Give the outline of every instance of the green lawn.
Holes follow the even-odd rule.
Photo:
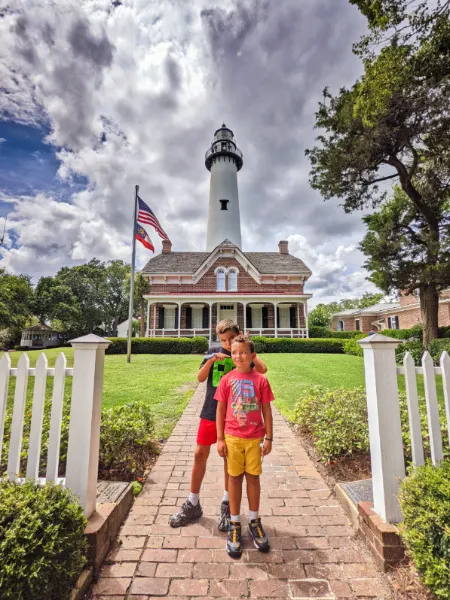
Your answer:
[[[158,437],[167,437],[190,399],[196,382],[196,374],[202,357],[189,355],[142,355],[133,355],[131,364],[127,364],[125,355],[114,355],[106,356],[105,365],[103,406],[110,407],[136,400],[148,402],[153,406],[156,419],[156,428]],[[289,417],[301,392],[313,385],[320,385],[329,389],[341,387],[352,388],[364,386],[363,358],[344,355],[322,354],[265,354],[261,356],[268,366],[268,377],[273,389],[277,405],[283,414]],[[62,349],[46,350],[50,366],[54,365],[56,358]],[[28,354],[33,367],[41,352],[31,350]],[[73,363],[73,349],[64,348],[70,367]],[[21,352],[10,353],[13,366],[16,366]],[[419,394],[423,395],[423,376],[418,376]],[[442,386],[438,385],[439,400],[443,402]],[[402,376],[399,380],[399,389],[404,391],[404,381]],[[70,396],[70,380],[65,395]],[[48,394],[51,395],[51,382],[48,381]]]

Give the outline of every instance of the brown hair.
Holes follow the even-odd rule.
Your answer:
[[[226,332],[231,331],[237,334],[239,334],[239,327],[233,320],[229,319],[224,319],[219,322],[216,327],[216,332],[218,335],[226,333]]]
[[[255,353],[255,345],[253,341],[249,338],[246,336],[241,334],[234,338],[231,342],[231,344],[238,343],[244,343],[248,345],[249,349],[252,354]]]

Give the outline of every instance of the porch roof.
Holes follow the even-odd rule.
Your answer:
[[[304,303],[313,296],[310,294],[284,294],[276,293],[270,294],[266,293],[262,294],[248,293],[249,294],[229,293],[213,293],[207,294],[203,293],[167,294],[145,294],[144,298],[152,302],[165,302],[169,303],[188,302],[194,302],[215,303],[219,302],[256,303],[266,302],[270,303],[275,302],[299,302]]]

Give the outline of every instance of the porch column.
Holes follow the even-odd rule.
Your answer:
[[[306,337],[309,337],[308,324],[308,311],[307,302],[306,299],[304,303],[305,321],[306,333]]]
[[[274,326],[275,332],[274,337],[277,338],[278,336],[278,323],[277,312],[278,304],[277,302],[273,302],[274,310]]]
[[[211,344],[212,340],[212,304],[214,303],[208,302],[209,306],[209,344]]]
[[[181,328],[181,310],[182,302],[177,302],[178,312],[178,338],[180,338]]]
[[[300,329],[300,322],[301,324],[300,317],[300,302],[297,302],[297,327],[299,331]],[[300,331],[299,334],[300,336]]]
[[[247,304],[246,302],[242,302],[243,306],[244,328],[244,332],[242,333],[246,334],[247,327],[246,318],[246,308]]]
[[[146,337],[149,337],[150,323],[150,311],[151,303],[148,299],[147,304],[147,322],[146,333]]]

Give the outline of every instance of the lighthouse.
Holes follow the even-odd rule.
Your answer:
[[[241,233],[237,174],[243,165],[243,155],[236,145],[233,132],[223,124],[221,128],[215,131],[213,141],[205,156],[205,166],[211,172],[210,183],[210,188],[206,251],[211,252],[214,248],[227,239],[242,249],[241,244]]]

